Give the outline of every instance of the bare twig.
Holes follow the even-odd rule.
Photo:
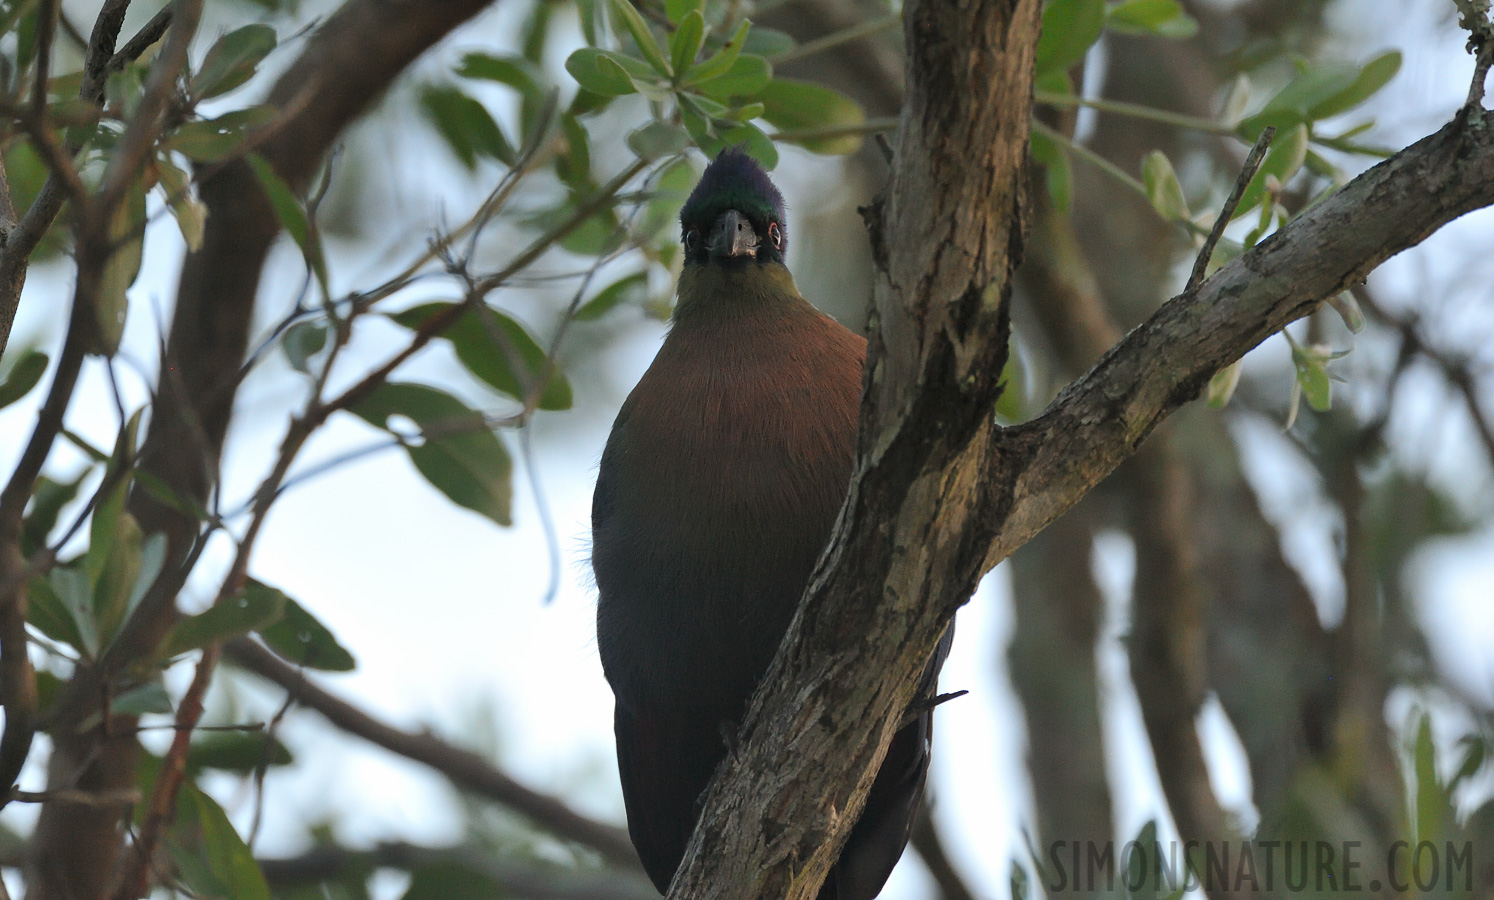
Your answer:
[[[317,711],[333,725],[399,755],[433,768],[459,787],[502,804],[521,813],[558,836],[594,848],[611,861],[634,869],[638,865],[633,847],[623,830],[586,818],[554,798],[529,790],[499,771],[480,756],[451,745],[430,734],[405,732],[377,719],[310,682],[301,672],[277,658],[271,651],[248,639],[237,639],[225,645],[225,653],[232,662],[280,686],[304,706]]]
[[[171,21],[173,27],[161,51],[152,64],[134,114],[117,142],[104,173],[96,201],[99,215],[105,219],[121,199],[143,164],[160,131],[162,113],[173,96],[177,78],[187,64],[187,51],[202,11],[202,0],[175,0]]]
[[[1276,132],[1275,126],[1267,126],[1261,132],[1242,167],[1233,188],[1198,254],[1184,291],[1193,291],[1203,280],[1217,244],[1230,221],[1244,193],[1260,166]]]
[[[1466,49],[1475,56],[1475,69],[1463,109],[1468,113],[1480,109],[1485,92],[1485,82],[1494,60],[1494,21],[1491,17],[1491,3],[1487,0],[1453,0],[1460,13],[1459,25],[1470,33]]]
[[[46,117],[48,85],[51,64],[51,57],[58,17],[60,12],[60,0],[42,0],[37,11],[35,41],[33,94],[32,99],[32,114],[40,120]]]
[[[259,865],[271,887],[280,889],[360,876],[371,868],[415,869],[442,863],[456,866],[493,882],[508,895],[547,900],[657,900],[657,892],[636,873],[571,871],[535,863],[496,858],[490,853],[464,847],[433,848],[401,842],[385,842],[363,851],[335,847],[317,847],[295,858],[261,859]]]
[[[1399,331],[1402,338],[1404,351],[1423,357],[1435,365],[1451,385],[1461,394],[1475,430],[1490,463],[1494,465],[1494,426],[1484,408],[1477,381],[1467,362],[1435,346],[1424,338],[1416,321],[1411,318],[1397,316],[1385,309],[1365,286],[1361,284],[1352,287],[1351,292],[1359,304],[1377,318]]]
[[[926,799],[914,823],[910,842],[927,867],[939,888],[942,900],[974,900],[974,895],[950,859],[945,849],[932,815],[931,805]]]
[[[171,24],[173,19],[175,7],[168,4],[155,14],[125,45],[109,59],[106,71],[110,73],[121,70],[129,63],[140,57],[152,45],[159,41]]]
[[[771,62],[776,66],[839,47],[901,26],[901,16],[897,13],[891,13],[863,23],[804,42],[772,57]]]
[[[215,644],[203,649],[191,682],[176,711],[176,733],[158,774],[145,820],[134,846],[133,859],[127,866],[114,900],[134,900],[147,894],[150,866],[156,847],[173,817],[177,795],[186,773],[186,759],[193,733],[203,713],[203,700],[220,655],[220,648]]]
[[[54,802],[99,807],[127,806],[139,802],[141,796],[138,789],[128,789],[97,792],[67,788],[37,792],[12,790],[10,796],[11,801],[26,803],[47,803]]]
[[[24,511],[42,467],[63,424],[64,415],[71,400],[84,357],[80,311],[75,302],[71,322],[50,390],[41,408],[35,428],[12,475],[0,495],[0,582],[16,585],[0,598],[0,676],[6,712],[4,731],[0,738],[0,789],[10,789],[28,757],[35,727],[34,719],[36,699],[34,674],[29,660],[25,628],[27,602],[25,582],[12,577],[26,569],[19,542]],[[0,809],[11,798],[8,792],[0,800]]]

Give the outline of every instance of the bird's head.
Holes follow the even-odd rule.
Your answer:
[[[682,238],[686,265],[718,264],[736,266],[752,263],[782,263],[787,245],[783,198],[761,166],[739,147],[724,149],[707,168],[681,211]]]

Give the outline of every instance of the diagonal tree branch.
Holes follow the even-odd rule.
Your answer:
[[[334,726],[399,755],[435,769],[460,788],[492,800],[521,813],[559,837],[592,847],[612,862],[637,870],[640,864],[625,832],[618,828],[588,819],[554,798],[528,789],[493,767],[480,756],[451,745],[430,734],[404,731],[379,720],[312,683],[298,670],[281,661],[263,646],[244,637],[227,643],[223,649],[228,659],[245,669],[280,686],[299,703],[318,712]]]
[[[415,869],[442,864],[455,866],[489,880],[509,894],[535,900],[657,900],[657,892],[645,881],[640,871],[632,877],[619,877],[616,872],[572,872],[536,863],[503,860],[472,847],[425,847],[402,842],[381,842],[365,852],[337,847],[316,847],[297,857],[259,860],[259,864],[273,890],[289,892],[297,888],[313,887],[322,881],[364,878],[375,868]]]
[[[1035,3],[949,5],[927,0],[904,7],[909,53],[909,90],[888,201],[869,215],[881,278],[874,299],[860,462],[835,534],[793,624],[745,718],[735,753],[717,775],[670,897],[813,897],[854,816],[919,670],[954,612],[983,574],[1060,514],[1125,459],[1166,416],[1196,397],[1214,373],[1396,254],[1462,214],[1494,202],[1494,115],[1474,110],[1362,175],[1192,291],[1167,302],[1031,423],[1000,430],[990,417],[1006,341],[1004,298],[1020,240],[1018,140],[1025,145]]]

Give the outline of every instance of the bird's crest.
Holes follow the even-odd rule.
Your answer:
[[[775,222],[786,231],[784,199],[761,166],[739,146],[723,149],[706,169],[680,212],[683,229],[706,228],[720,215],[730,209],[735,209],[751,219],[764,235],[768,222]]]

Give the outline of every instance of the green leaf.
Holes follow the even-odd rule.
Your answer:
[[[583,90],[602,97],[620,96],[637,92],[633,82],[623,67],[604,51],[590,47],[575,50],[566,60],[565,67]]]
[[[209,884],[195,883],[190,877],[186,879],[197,895],[230,898],[234,900],[271,900],[270,890],[250,850],[235,830],[222,808],[210,797],[190,782],[182,783],[177,804],[177,823],[172,827],[173,837],[185,831],[197,838],[191,851],[178,840],[167,841],[179,866],[185,857],[198,864],[183,866],[183,875],[196,874],[200,880],[204,862]]]
[[[837,91],[812,83],[775,77],[762,91],[758,98],[765,104],[764,118],[778,129],[788,131],[859,125],[865,123],[865,115],[859,104]],[[825,154],[845,154],[855,152],[862,144],[862,135],[851,135],[800,141],[801,145],[813,152]]]
[[[53,580],[49,577],[32,578],[28,591],[27,621],[47,637],[57,642],[71,646],[84,652],[87,646],[73,614],[55,589]]]
[[[676,225],[679,213],[697,179],[695,171],[688,159],[681,158],[667,165],[657,176],[652,194],[635,232],[644,239],[648,239]],[[677,246],[672,237],[669,242],[670,246]]]
[[[741,47],[742,52],[771,58],[795,48],[798,44],[791,35],[775,29],[756,26],[746,35]]]
[[[548,81],[542,69],[531,60],[520,56],[498,56],[474,52],[465,55],[457,70],[458,75],[465,78],[491,81],[511,86],[520,94],[521,143],[529,141],[536,130],[542,126],[541,116],[549,101]],[[549,8],[549,4],[536,4],[533,15],[544,16]]]
[[[1220,409],[1226,406],[1230,400],[1238,384],[1242,368],[1242,363],[1238,360],[1213,375],[1209,384],[1207,394],[1207,401],[1209,408]]]
[[[669,41],[673,71],[683,77],[694,63],[703,43],[705,32],[704,16],[700,10],[694,10],[686,15],[681,21]]]
[[[1464,736],[1460,742],[1465,749],[1463,758],[1448,785],[1449,792],[1455,790],[1459,785],[1475,776],[1483,767],[1486,760],[1487,746],[1483,738],[1476,734]]]
[[[131,415],[119,432],[105,473],[105,484],[110,486],[99,497],[90,522],[90,544],[83,563],[90,588],[96,587],[100,576],[109,558],[118,529],[118,521],[123,512],[134,467],[142,408]]]
[[[1353,334],[1357,334],[1363,331],[1366,326],[1365,318],[1356,300],[1350,292],[1341,292],[1328,300],[1329,305],[1338,313],[1347,329]]]
[[[220,731],[202,734],[193,740],[187,752],[186,763],[189,774],[194,774],[204,769],[213,769],[250,774],[263,766],[283,766],[293,763],[292,754],[284,744],[270,735],[256,731]]]
[[[1107,27],[1121,34],[1148,34],[1177,39],[1186,39],[1197,33],[1198,23],[1187,15],[1178,0],[1125,0],[1107,7]]]
[[[90,349],[106,356],[113,356],[122,335],[128,310],[127,290],[134,282],[141,268],[146,210],[145,189],[142,181],[138,179],[130,185],[111,217],[108,233],[112,250],[104,265],[97,300],[98,345]]]
[[[474,169],[479,156],[495,159],[511,166],[516,162],[517,154],[496,122],[481,103],[454,86],[448,85],[428,85],[421,92],[420,102],[423,110],[461,162],[469,170]]]
[[[746,97],[755,96],[767,86],[772,78],[772,67],[766,58],[753,54],[744,53],[736,57],[730,68],[718,76],[699,84],[699,90],[706,96],[723,101],[736,97]]]
[[[704,0],[666,0],[665,8],[666,14],[670,22],[679,25],[691,12],[698,12],[703,14],[705,5]]]
[[[190,82],[190,92],[198,100],[211,98],[227,92],[243,84],[253,76],[260,62],[275,48],[277,41],[274,29],[265,24],[250,24],[225,34],[210,49],[200,69]]]
[[[1315,119],[1314,110],[1331,104],[1334,98],[1351,91],[1360,77],[1360,67],[1350,63],[1328,63],[1315,66],[1300,73],[1280,91],[1270,99],[1260,111],[1244,120],[1239,127],[1240,134],[1252,142],[1266,126],[1274,126],[1283,131]]]
[[[1430,717],[1423,712],[1419,721],[1414,748],[1415,804],[1415,841],[1434,841],[1443,836],[1444,825],[1451,811],[1451,800],[1437,777],[1436,768],[1436,751],[1431,732]]]
[[[1309,141],[1307,125],[1300,124],[1285,133],[1278,133],[1259,170],[1247,186],[1236,209],[1234,218],[1240,218],[1265,200],[1268,175],[1284,185],[1302,166],[1305,160]]]
[[[400,436],[412,462],[431,485],[457,504],[481,514],[504,526],[511,525],[512,461],[500,440],[490,429],[483,417],[449,394],[431,387],[411,383],[387,382],[349,410],[371,424],[397,435],[390,425],[390,416],[405,416],[420,428],[419,444]]]
[[[497,339],[480,311],[474,309],[466,312],[440,336],[452,344],[458,358],[472,374],[500,392],[522,401],[526,399],[526,392],[550,369],[550,377],[540,394],[538,408],[549,410],[568,409],[573,401],[571,387],[563,374],[551,366],[544,351],[522,325],[500,311],[490,308]],[[394,321],[413,330],[421,328],[430,317],[449,311],[455,304],[444,302],[434,302],[417,306],[393,315]]]
[[[576,190],[595,190],[595,182],[592,176],[588,133],[577,117],[570,114],[561,115],[562,132],[566,142],[565,148],[556,158],[557,173],[564,182]]]
[[[1012,339],[1009,344],[1007,359],[1001,375],[1002,391],[996,403],[995,413],[1007,423],[1017,423],[1027,419],[1026,404],[1026,374],[1021,362],[1016,340]]]
[[[721,76],[730,71],[743,51],[752,23],[744,19],[739,25],[736,31],[720,50],[691,69],[689,76],[682,83],[687,86],[705,83]]]
[[[442,861],[424,865],[413,870],[410,884],[400,900],[489,900],[503,896],[505,892],[502,886],[485,875],[465,867],[456,862]]]
[[[252,130],[273,120],[277,114],[273,107],[262,105],[227,113],[213,119],[184,123],[165,137],[161,145],[166,149],[178,152],[196,161],[210,163],[222,161],[238,154]]]
[[[91,658],[97,655],[100,649],[99,636],[94,613],[92,589],[87,574],[78,566],[64,566],[52,570],[47,579],[49,588],[72,623],[71,631],[77,639],[68,641],[86,656]]]
[[[652,160],[676,154],[690,145],[690,136],[682,126],[656,121],[627,134],[627,144],[641,159]]]
[[[1028,900],[1029,894],[1029,876],[1024,866],[1014,857],[1011,862],[1010,883],[1010,895],[1013,900]]]
[[[60,482],[43,475],[38,478],[22,528],[21,541],[22,552],[28,556],[47,546],[49,535],[55,527],[62,508],[76,497],[83,479],[89,474],[90,469],[85,468],[72,482]]]
[[[273,652],[295,665],[325,671],[353,671],[357,665],[351,653],[337,641],[333,633],[296,601],[285,596],[281,619],[259,630],[260,637]],[[275,589],[260,585],[269,591]]]
[[[644,58],[659,75],[666,79],[672,78],[673,71],[642,16],[628,0],[611,0],[610,8],[615,16],[620,19]]]
[[[1035,90],[1048,92],[1059,95],[1073,97],[1075,92],[1072,81],[1067,71],[1062,69],[1052,69],[1036,77],[1034,84]]]
[[[1402,63],[1402,56],[1399,51],[1390,51],[1374,58],[1360,69],[1357,77],[1344,89],[1310,108],[1309,115],[1315,120],[1334,116],[1356,107],[1379,91],[1398,73]]]
[[[1188,205],[1180,184],[1169,160],[1161,151],[1154,150],[1145,157],[1143,165],[1143,175],[1149,201],[1157,213],[1166,221],[1174,221],[1189,217]]]
[[[574,317],[577,321],[594,321],[601,318],[612,309],[624,303],[639,301],[647,297],[647,273],[640,272],[625,277],[603,289],[578,309]]]
[[[1235,127],[1239,124],[1250,101],[1251,85],[1249,77],[1244,73],[1239,73],[1227,90],[1221,105],[1220,120],[1229,127]]]
[[[114,697],[110,705],[110,714],[119,715],[168,714],[173,712],[173,704],[161,678],[158,674],[150,680],[126,691]]]
[[[134,117],[140,99],[143,93],[142,67],[135,64],[127,64],[121,69],[110,74],[106,80],[105,95],[105,102],[108,107],[120,111],[121,116],[127,120]]]
[[[1100,37],[1106,21],[1106,8],[1104,0],[1052,0],[1043,8],[1041,33],[1036,50],[1036,71],[1040,74],[1055,69],[1068,69],[1082,60],[1090,48]]]
[[[1050,200],[1056,210],[1066,214],[1070,209],[1072,200],[1072,173],[1071,164],[1064,146],[1041,132],[1035,130],[1030,133],[1031,149],[1034,160],[1043,165],[1047,192]]]
[[[196,252],[201,246],[204,234],[207,209],[191,192],[190,177],[172,162],[165,154],[156,157],[156,168],[164,195],[189,251]]]
[[[319,235],[313,227],[297,195],[265,159],[257,154],[250,154],[247,158],[279,221],[301,250],[308,266],[315,275],[325,297],[331,297],[326,266]]]
[[[142,552],[143,536],[139,524],[129,512],[123,510],[118,516],[108,554],[94,590],[95,615],[103,645],[107,647],[125,618],[142,573]],[[152,580],[155,573],[149,573]]]
[[[720,135],[720,139],[725,146],[742,146],[748,154],[768,171],[775,169],[779,159],[778,150],[772,139],[756,126],[750,123],[744,123],[723,131]]]
[[[285,599],[283,594],[256,581],[249,581],[243,590],[215,604],[199,614],[185,618],[175,626],[164,642],[160,656],[168,659],[191,650],[217,643],[264,628],[279,620],[283,614]]]
[[[0,409],[10,405],[26,396],[38,382],[47,369],[48,357],[45,353],[27,348],[21,358],[13,365],[0,386]]]
[[[1324,358],[1309,348],[1293,347],[1293,358],[1297,382],[1301,388],[1303,396],[1314,410],[1323,412],[1331,409],[1331,380],[1326,370]]]
[[[326,346],[328,331],[326,323],[321,321],[303,321],[291,326],[282,337],[281,346],[283,352],[292,368],[304,374],[310,374],[310,360]]]
[[[499,56],[478,52],[465,53],[455,73],[463,78],[492,81],[508,85],[516,89],[525,96],[544,94],[544,74],[531,60],[516,56]]]

